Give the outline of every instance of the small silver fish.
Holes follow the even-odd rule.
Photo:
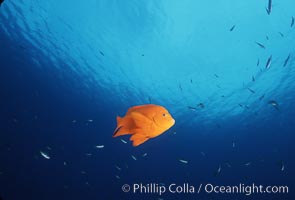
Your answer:
[[[121,168],[120,167],[116,165],[117,166],[115,166],[117,170],[121,171]]]
[[[271,100],[267,103],[273,106],[276,110],[279,110],[279,105],[276,101],[272,100]]]
[[[40,153],[42,156],[43,157],[46,159],[50,159],[50,156],[46,153],[42,151],[40,151]]]
[[[268,59],[265,66],[266,69],[269,69],[271,64],[272,58],[272,54]]]
[[[265,94],[263,94],[263,95],[259,97],[260,102],[265,96]]]
[[[265,46],[262,44],[258,42],[255,42],[257,45],[263,49],[265,49]]]
[[[188,110],[189,109],[193,111],[196,111],[198,109],[194,108],[196,107],[188,106]]]
[[[278,106],[278,103],[276,101],[272,100],[268,102],[270,103],[268,104],[271,104],[273,106]]]
[[[131,155],[132,159],[136,161],[138,159],[133,155]]]
[[[268,7],[266,9],[268,15],[270,15],[272,10],[272,0],[268,0]]]
[[[201,108],[204,108],[206,106],[202,103],[200,103],[197,105]]]
[[[180,159],[179,161],[182,163],[187,164],[188,164],[188,161]]]
[[[122,143],[126,144],[128,142],[126,141],[122,139],[121,138]]]
[[[285,67],[288,63],[291,56],[291,55],[290,53],[286,59],[285,59],[283,67]]]
[[[100,149],[104,148],[104,145],[98,145],[96,146],[94,147]]]
[[[221,165],[219,165],[219,167],[215,173],[215,176],[219,175],[221,172]]]
[[[255,94],[255,91],[249,88],[247,88],[251,93]]]
[[[284,171],[285,170],[285,166],[283,161],[281,161],[281,171]]]
[[[278,32],[281,37],[284,37],[284,34],[282,32]]]
[[[244,164],[246,166],[250,166],[252,163],[253,162],[248,162]]]
[[[221,171],[221,165],[219,165],[219,167],[217,171],[218,175]]]
[[[236,144],[234,140],[232,143],[232,147],[235,148]]]
[[[236,25],[234,25],[230,28],[230,32],[231,32],[235,29]]]
[[[147,155],[147,153],[145,153],[141,156],[144,157],[148,156]]]
[[[231,168],[232,167],[230,163],[228,162],[225,163],[228,168]]]

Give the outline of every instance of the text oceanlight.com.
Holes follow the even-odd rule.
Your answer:
[[[161,183],[150,183],[146,184],[140,183],[135,183],[130,185],[125,183],[122,187],[122,191],[126,193],[131,192],[135,194],[155,194],[162,195],[166,193],[179,194],[198,194],[202,193],[213,194],[243,194],[248,196],[254,194],[288,194],[289,190],[288,186],[269,186],[257,185],[254,183],[250,185],[246,185],[241,183],[237,185],[231,186],[227,186],[215,185],[210,183],[204,184],[194,185],[187,183],[180,184],[172,183],[168,185]]]

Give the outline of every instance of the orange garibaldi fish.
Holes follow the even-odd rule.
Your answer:
[[[131,134],[130,140],[133,141],[133,146],[137,146],[145,142],[151,138],[157,137],[173,126],[175,123],[175,121],[169,113],[164,107],[158,105],[150,104],[142,105],[136,106],[129,108],[125,116],[121,117],[117,116],[117,127],[114,132],[113,137],[121,136],[124,135]]]

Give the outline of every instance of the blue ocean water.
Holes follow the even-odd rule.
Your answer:
[[[5,0],[0,7],[0,134],[0,196],[3,200],[18,199],[42,200],[53,199],[278,199],[294,199],[295,164],[294,160],[295,124],[295,49],[295,2],[290,0],[237,1],[161,0],[139,1],[101,0],[75,1],[63,0],[56,2],[36,0]],[[176,121],[175,125],[165,133],[137,147],[132,147],[128,136],[111,138],[116,125],[116,116],[124,116],[129,107],[150,103],[161,105],[168,109]],[[204,185],[209,184],[220,186],[251,185],[253,184],[267,186],[288,186],[288,194],[216,194],[205,192]],[[186,183],[196,188],[194,193],[174,193],[167,191],[163,194],[132,191],[133,184],[141,184],[145,186],[155,184],[167,187],[173,183],[181,186]],[[129,184],[132,190],[126,193],[122,191],[123,184]],[[44,158],[40,152],[47,154],[51,159]],[[201,193],[197,192],[202,183]]]

